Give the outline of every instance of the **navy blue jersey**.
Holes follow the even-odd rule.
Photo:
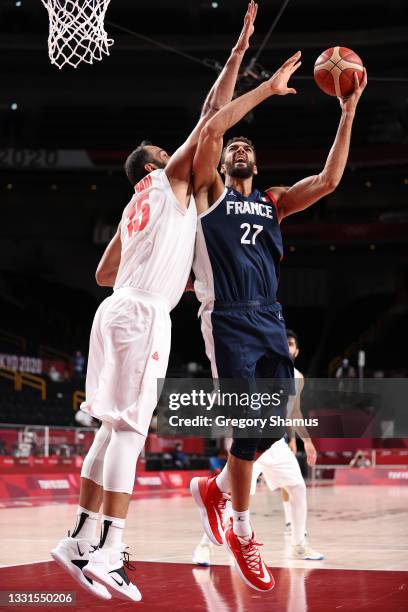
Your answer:
[[[278,287],[280,261],[283,254],[282,239],[278,220],[276,203],[268,194],[255,190],[247,198],[230,187],[225,189],[222,195],[206,212],[199,216],[198,224],[194,270],[196,278],[195,291],[204,308],[215,303],[246,302],[260,300],[275,301]]]

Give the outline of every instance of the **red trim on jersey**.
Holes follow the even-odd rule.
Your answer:
[[[275,198],[272,192],[266,191],[264,192],[267,196],[272,202],[275,207],[277,215],[277,219],[279,223],[279,213],[277,203]]]

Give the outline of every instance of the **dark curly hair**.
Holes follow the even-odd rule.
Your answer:
[[[147,151],[145,147],[153,144],[148,140],[143,140],[129,155],[126,160],[124,166],[126,174],[132,186],[136,185],[147,173],[145,168],[145,164],[153,161],[151,154]]]

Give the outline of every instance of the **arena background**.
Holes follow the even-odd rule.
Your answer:
[[[195,122],[205,96],[236,39],[246,4],[240,0],[197,1],[157,0],[153,3],[113,0],[107,12],[107,30],[115,40],[110,56],[94,64],[59,70],[50,64],[47,53],[48,19],[40,0],[2,0],[0,4],[0,387],[0,449],[4,458],[44,457],[44,436],[37,439],[25,425],[78,426],[75,416],[84,386],[84,371],[78,351],[86,358],[90,328],[97,305],[111,292],[96,285],[94,274],[99,260],[133,191],[121,167],[128,153],[145,137],[171,152],[185,139]],[[347,168],[339,188],[308,210],[285,220],[282,226],[285,247],[280,294],[287,326],[297,331],[302,345],[297,367],[310,377],[334,377],[344,358],[358,371],[358,351],[365,351],[365,377],[407,377],[406,347],[408,342],[408,99],[407,95],[408,23],[405,0],[294,0],[289,3],[261,55],[254,73],[272,72],[295,51],[301,48],[304,62],[293,81],[299,95],[269,99],[235,127],[232,134],[249,136],[256,145],[259,171],[256,186],[288,185],[321,169],[335,135],[340,112],[338,101],[320,92],[312,78],[314,61],[323,50],[336,44],[350,47],[360,55],[368,71],[368,85],[358,106]],[[194,295],[186,294],[172,314],[173,330],[170,376],[208,374]],[[243,67],[254,55],[278,11],[280,3],[261,1],[254,34]],[[48,440],[47,454],[71,458],[71,470],[89,443],[88,432],[61,442]],[[192,469],[209,469],[211,459],[223,454],[210,441],[185,445]],[[171,468],[171,443],[162,444],[153,433],[147,446],[146,469]],[[406,440],[369,441],[363,447],[399,449],[392,461],[406,466]],[[321,446],[336,455],[335,463],[347,463],[360,442],[347,446]],[[11,484],[0,501],[7,506],[31,495],[14,493]],[[257,84],[253,76],[238,81],[238,94]],[[182,54],[157,46],[156,42],[173,47]]]

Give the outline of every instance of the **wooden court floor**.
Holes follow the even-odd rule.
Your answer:
[[[321,486],[308,489],[309,518],[307,526],[310,544],[327,557],[323,562],[297,562],[288,560],[289,538],[283,535],[283,515],[279,495],[260,487],[252,500],[252,522],[259,541],[264,543],[263,552],[266,561],[273,567],[316,567],[329,569],[408,570],[408,487],[369,487],[361,486],[343,487]],[[189,493],[142,497],[131,502],[124,540],[129,546],[133,559],[141,561],[190,563],[193,550],[201,536],[198,514]],[[24,508],[8,508],[0,510],[0,566],[50,560],[49,549],[75,525],[75,504],[59,504]],[[231,561],[223,548],[213,546],[212,551],[212,563],[226,565]]]
[[[238,577],[223,548],[212,547],[212,568],[199,568],[191,564],[192,552],[201,535],[197,511],[187,492],[142,495],[131,503],[125,538],[137,569],[130,577],[142,591],[143,601],[136,604],[116,599],[106,602],[97,599],[83,590],[50,559],[49,551],[75,522],[75,504],[65,504],[0,509],[0,590],[54,592],[71,591],[75,593],[75,603],[67,608],[75,611],[128,612],[138,607],[145,612],[270,612],[384,612],[408,612],[408,487],[329,487],[308,488],[309,512],[308,531],[311,544],[327,556],[323,562],[297,562],[288,560],[288,538],[283,535],[283,517],[279,495],[260,488],[252,501],[253,521],[258,541],[264,541],[264,556],[275,578],[276,587],[265,595],[247,588]],[[47,609],[25,605],[24,611]],[[0,606],[1,610],[14,609],[14,606]]]

